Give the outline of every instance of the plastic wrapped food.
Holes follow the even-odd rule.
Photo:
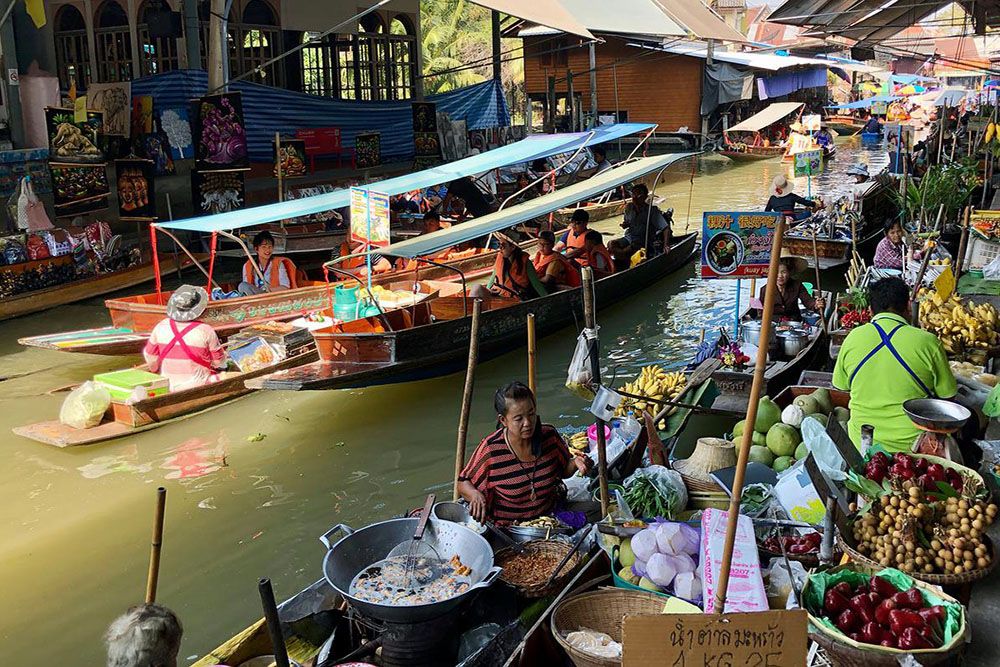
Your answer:
[[[594,656],[620,659],[622,655],[622,645],[614,640],[607,634],[586,628],[569,633],[566,637],[567,643],[579,650]]]
[[[111,402],[111,396],[107,389],[92,381],[87,381],[69,393],[60,410],[59,419],[61,423],[79,429],[85,429],[97,426],[101,421]]]

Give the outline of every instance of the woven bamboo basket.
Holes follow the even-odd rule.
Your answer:
[[[608,634],[614,640],[620,643],[622,639],[624,616],[661,613],[664,605],[664,598],[653,593],[615,588],[605,588],[571,597],[561,602],[552,613],[551,631],[556,641],[567,653],[576,667],[618,667],[622,664],[621,659],[594,656],[568,644],[565,637],[568,633],[584,628]]]
[[[906,573],[914,579],[938,586],[952,586],[973,583],[987,577],[996,567],[997,563],[995,550],[991,541],[987,535],[983,535],[982,541],[991,555],[989,567],[959,574],[944,574]],[[853,536],[838,535],[838,544],[845,554],[854,561],[876,570],[882,568],[880,564],[858,551]]]
[[[495,563],[504,569],[499,576],[502,581],[516,589],[519,595],[526,598],[539,598],[544,597],[561,589],[564,583],[573,573],[582,560],[579,551],[572,556],[551,584],[546,584],[554,569],[572,548],[571,544],[556,540],[535,540],[525,543],[523,554],[517,554],[510,546],[501,550],[495,556]],[[547,557],[551,565],[543,571],[536,571],[515,578],[516,574],[508,571],[507,564],[519,556],[523,557],[538,555]]]
[[[671,467],[680,473],[690,491],[697,492],[715,492],[722,491],[721,487],[709,477],[712,472],[737,465],[737,454],[734,442],[718,438],[699,438],[691,455],[686,459],[672,460]]]
[[[824,625],[809,612],[809,637],[825,650],[834,667],[899,667],[898,659],[904,655],[912,655],[922,667],[950,664],[963,652],[969,635],[969,627],[967,615],[963,613],[962,629],[946,646],[936,649],[928,649],[909,651],[859,643]],[[915,587],[931,592],[936,596],[950,602],[959,603],[956,599],[919,580],[915,580]],[[849,566],[842,566],[829,571],[834,572],[845,568],[870,574],[883,569],[879,566],[871,567],[864,564],[853,564]],[[803,593],[811,583],[808,578],[803,587]]]

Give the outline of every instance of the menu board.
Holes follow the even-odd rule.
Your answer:
[[[705,212],[703,218],[701,278],[737,278],[766,276],[769,262],[775,231],[782,214],[775,212]]]
[[[351,241],[360,242],[370,246],[384,247],[390,244],[390,219],[389,198],[387,194],[372,191],[356,187],[351,187]]]

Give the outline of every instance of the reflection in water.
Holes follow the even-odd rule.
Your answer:
[[[182,656],[201,655],[257,618],[256,578],[269,575],[282,599],[320,577],[323,549],[316,538],[338,522],[358,527],[420,505],[427,492],[449,495],[463,377],[459,374],[422,382],[338,392],[260,393],[205,414],[129,438],[90,447],[55,449],[10,436],[4,441],[6,466],[0,469],[4,500],[0,505],[0,588],[4,593],[0,618],[0,664],[15,664],[40,653],[56,664],[90,665],[103,663],[100,635],[112,618],[142,598],[148,555],[149,524],[156,486],[166,485],[168,496],[159,600],[178,611],[186,629]],[[693,264],[638,294],[625,296],[599,313],[605,371],[623,381],[651,362],[678,368],[692,358],[702,331],[713,337],[719,327],[731,327],[738,307],[734,281],[699,281]],[[101,298],[0,324],[5,373],[27,373],[0,383],[0,430],[55,417],[63,396],[45,394],[49,389],[127,365],[131,360],[74,356],[17,347],[16,337],[108,323]],[[704,210],[755,210],[763,206],[772,177],[791,169],[778,161],[738,165],[716,155],[697,159],[698,177],[689,183],[690,164],[680,165],[658,192],[675,211],[678,232],[698,228]],[[567,329],[538,342],[539,408],[543,418],[560,428],[584,426],[588,420],[587,406],[562,386],[577,333]],[[526,354],[521,349],[479,366],[469,427],[469,452],[495,425],[491,396],[497,386],[526,374]],[[812,189],[831,187],[855,158],[877,163],[877,155],[841,145],[840,154]],[[693,419],[691,436],[725,430],[716,418]],[[805,179],[796,179],[798,192],[807,193]],[[247,439],[256,433],[267,435],[257,443]],[[750,284],[743,282],[743,301]]]

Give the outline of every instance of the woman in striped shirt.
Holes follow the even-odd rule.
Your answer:
[[[571,455],[567,446],[554,427],[541,423],[536,411],[535,397],[529,388],[520,382],[513,382],[498,390],[494,402],[499,420],[498,429],[481,442],[459,477],[459,492],[469,502],[471,514],[478,520],[491,520],[502,525],[533,519],[551,512],[562,493],[562,480],[578,471],[589,474],[591,459],[581,455]]]

